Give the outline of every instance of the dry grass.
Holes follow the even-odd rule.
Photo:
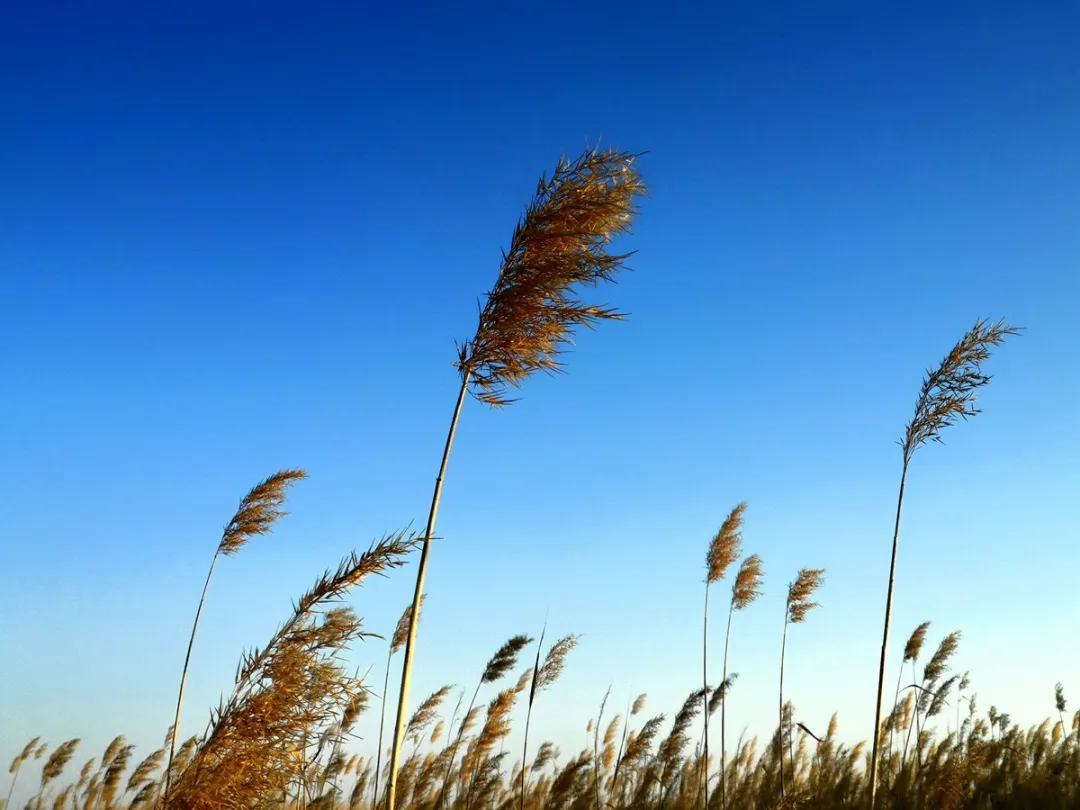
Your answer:
[[[613,280],[628,256],[608,253],[611,240],[630,231],[636,211],[636,199],[646,191],[631,154],[593,148],[573,161],[560,159],[550,180],[542,176],[535,194],[514,231],[493,288],[488,292],[474,336],[458,346],[457,367],[462,377],[434,487],[414,586],[413,608],[417,615],[446,471],[466,393],[495,408],[508,404],[507,387],[519,388],[527,377],[538,371],[559,371],[558,357],[577,328],[622,316],[612,308],[584,303],[578,297],[579,288]],[[397,777],[408,702],[416,631],[416,616],[411,617],[406,639],[390,763],[386,810],[395,810]]]
[[[450,810],[505,809],[523,805],[531,810],[698,810],[704,805],[700,776],[703,752],[689,746],[700,723],[703,690],[689,693],[670,721],[663,714],[642,722],[643,698],[634,701],[624,716],[609,721],[590,746],[564,756],[551,741],[542,743],[527,768],[508,759],[503,745],[511,730],[517,704],[535,678],[533,668],[491,698],[478,728],[472,711],[455,720],[442,713],[448,687],[425,700],[409,725],[415,747],[399,775],[401,804],[410,810],[430,810],[442,804]],[[374,810],[370,787],[377,775],[373,757],[348,756],[323,742],[350,719],[341,714],[363,710],[343,689],[353,680],[324,656],[309,655],[285,639],[262,665],[270,678],[250,699],[225,708],[202,736],[179,747],[176,764],[179,767],[168,807]],[[900,733],[915,733],[910,753],[891,752],[883,764],[890,788],[877,798],[885,807],[908,810],[908,808],[1073,808],[1080,802],[1080,740],[1051,720],[1025,730],[993,706],[984,716],[971,708],[959,727],[945,728],[932,709],[943,684],[960,676],[950,670],[957,653],[959,634],[947,634],[922,672],[924,688],[911,693],[891,719]],[[835,715],[826,730],[793,722],[794,708],[786,703],[780,724],[769,740],[740,740],[727,764],[728,803],[734,810],[759,810],[759,807],[864,808],[869,795],[864,746],[847,747],[838,741],[838,724]],[[136,762],[132,746],[123,737],[116,738],[99,759],[90,759],[76,779],[58,788],[79,741],[70,740],[48,749],[35,740],[16,759],[12,771],[33,765],[40,768],[34,794],[26,804],[32,810],[148,810],[161,805],[164,747]],[[309,646],[338,647],[357,627],[329,610],[322,621],[292,626]],[[467,751],[459,763],[439,744],[440,736],[421,732],[441,723]],[[781,757],[781,743],[790,729],[798,735],[797,744]],[[1046,706],[1064,714],[1064,688]],[[911,696],[915,693],[931,695],[920,715]],[[781,786],[781,763],[785,760],[786,786]],[[1072,732],[1080,725],[1080,714],[1072,720]],[[719,792],[708,807],[720,807]]]
[[[993,324],[979,319],[959,340],[936,368],[927,371],[921,386],[912,418],[906,425],[900,445],[902,450],[902,465],[896,510],[880,652],[870,770],[870,810],[874,810],[879,783],[880,751],[883,736],[881,720],[894,589],[900,525],[907,476],[914,452],[928,442],[942,442],[941,431],[961,420],[967,420],[980,412],[975,403],[978,391],[990,382],[990,377],[982,372],[982,364],[990,357],[991,349],[1002,344],[1007,337],[1019,334],[1019,329],[1005,324],[1003,320]]]
[[[411,656],[423,598],[423,576],[448,457],[466,394],[500,407],[531,373],[559,371],[559,358],[577,328],[620,317],[620,312],[578,299],[578,289],[614,279],[628,256],[607,253],[611,240],[629,231],[644,187],[630,154],[592,149],[573,161],[560,161],[550,179],[543,178],[514,233],[474,335],[458,347],[461,384],[423,534],[401,532],[384,537],[362,553],[352,552],[304,593],[264,646],[242,654],[232,686],[203,733],[182,741],[175,738],[194,637],[214,566],[220,556],[232,556],[282,518],[286,491],[305,473],[284,469],[250,489],[220,537],[195,615],[177,701],[176,719],[162,746],[136,761],[134,747],[121,735],[61,786],[81,741],[72,738],[53,747],[35,737],[10,763],[9,801],[17,786],[33,785],[26,810],[384,810],[426,810],[760,810],[787,807],[863,810],[868,803],[892,809],[1080,808],[1080,712],[1067,719],[1064,685],[1056,684],[1053,707],[1058,719],[1023,731],[994,706],[979,715],[967,675],[953,671],[961,634],[946,634],[920,672],[917,666],[930,623],[919,624],[904,646],[901,673],[910,664],[912,684],[897,683],[896,699],[884,725],[878,717],[869,746],[840,744],[836,715],[824,732],[796,721],[796,708],[782,697],[788,625],[802,624],[813,609],[825,571],[803,568],[787,588],[780,668],[780,710],[776,729],[767,740],[739,739],[728,758],[724,707],[738,675],[727,670],[733,616],[762,596],[763,565],[757,553],[741,559],[731,584],[722,676],[716,689],[708,685],[708,594],[741,558],[745,502],[732,509],[706,551],[703,676],[669,720],[663,713],[644,720],[644,693],[601,729],[609,696],[605,694],[584,749],[564,755],[551,741],[543,741],[529,761],[528,727],[539,696],[555,708],[560,677],[579,638],[567,634],[544,651],[542,635],[532,665],[507,684],[532,638],[516,634],[491,656],[462,715],[463,693],[449,716],[444,710],[453,687],[440,687],[419,705],[405,724]],[[386,710],[390,661],[402,649],[405,657],[390,764],[383,768],[382,728],[374,749],[350,754],[351,731],[372,700],[367,684],[343,664],[346,651],[375,637],[344,599],[368,578],[398,569],[418,547],[422,552],[412,601],[388,638],[381,710]],[[943,429],[976,414],[975,395],[988,381],[981,364],[1016,328],[979,321],[925,378],[901,443],[904,461],[893,541],[894,567],[905,476],[916,449],[940,440]],[[709,717],[721,711],[720,790],[710,793]],[[516,719],[525,726],[521,757],[516,762],[505,746]],[[893,583],[891,570],[878,686],[880,711]],[[405,739],[413,748],[403,763],[399,755]],[[955,704],[956,722],[950,727],[945,710]],[[691,745],[700,727],[702,746]]]

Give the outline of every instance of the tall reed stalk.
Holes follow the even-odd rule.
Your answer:
[[[981,318],[959,341],[936,369],[928,371],[923,381],[912,418],[907,424],[901,442],[902,466],[895,517],[875,706],[875,717],[869,778],[869,807],[875,809],[878,781],[881,715],[895,577],[900,522],[907,474],[914,452],[928,441],[942,442],[940,432],[960,420],[967,420],[980,412],[975,403],[977,391],[991,380],[990,376],[982,374],[981,364],[990,357],[990,350],[1004,342],[1006,337],[1018,334],[1019,330],[1000,321],[991,325]]]
[[[380,719],[373,785],[373,807],[378,807],[378,797],[379,793],[382,749],[384,737],[384,727],[389,685],[389,677],[392,658],[405,644],[413,607],[410,603],[403,612],[395,626],[388,651],[381,704]],[[423,594],[420,601],[421,609],[424,599]]]
[[[495,408],[509,404],[508,387],[518,387],[537,370],[552,373],[560,370],[559,356],[577,327],[589,327],[597,321],[622,318],[621,313],[606,307],[585,304],[576,297],[575,288],[613,280],[629,255],[608,254],[607,247],[614,237],[629,232],[637,211],[635,199],[646,192],[630,153],[592,148],[573,161],[559,160],[550,181],[542,176],[535,195],[515,229],[495,283],[480,314],[476,334],[459,346],[457,364],[461,381],[442,454],[423,537],[413,597],[414,613],[407,636],[390,762],[387,810],[395,810],[397,774],[407,708],[416,633],[415,608],[422,594],[431,541],[433,537],[446,469],[466,393]]]
[[[197,607],[186,651],[179,687],[173,725],[174,732],[171,736],[165,773],[163,803],[168,800],[172,777],[172,766],[175,755],[183,699],[191,655],[199,621],[212,575],[219,557],[233,555],[239,552],[252,537],[269,533],[277,521],[287,513],[279,508],[284,504],[287,489],[296,482],[305,478],[307,473],[298,469],[278,471],[252,488],[242,500],[235,514],[225,528],[210,565]]]
[[[709,806],[709,723],[711,715],[709,709],[708,662],[708,626],[710,586],[723,579],[727,571],[740,555],[742,539],[741,530],[746,503],[743,501],[736,505],[727,516],[708,547],[705,563],[706,567],[705,593],[703,617],[702,680],[704,710],[702,772],[701,778],[705,808]]]
[[[468,730],[476,700],[483,685],[497,682],[516,666],[519,653],[533,641],[531,637],[522,634],[512,637],[500,647],[488,662],[480,678],[452,745],[449,746],[449,753],[443,783],[436,802],[435,810],[440,810],[446,794],[458,748]]]
[[[538,643],[536,664],[533,668],[524,729],[522,764],[521,771],[521,789],[520,808],[524,810],[527,780],[527,755],[530,724],[533,706],[539,692],[554,683],[564,670],[566,656],[576,647],[579,639],[578,635],[568,635],[560,639],[552,645],[544,659],[544,663],[540,665],[540,653],[543,642],[543,632]]]
[[[728,656],[732,619],[735,612],[744,609],[754,602],[761,595],[762,565],[761,559],[756,553],[743,560],[734,580],[727,624],[723,662],[723,672],[720,710],[721,714],[721,785],[722,807],[726,810],[727,802],[726,773],[726,697],[728,690]]]
[[[795,580],[789,584],[786,603],[781,655],[779,696],[780,744],[779,760],[781,788],[781,800],[786,797],[785,775],[783,754],[784,714],[784,700],[783,695],[787,629],[790,624],[798,624],[804,622],[806,617],[813,608],[818,607],[819,603],[811,601],[813,594],[823,583],[825,570],[803,568],[799,572]],[[793,769],[795,761],[793,750],[791,757]],[[788,728],[790,747],[792,730]]]

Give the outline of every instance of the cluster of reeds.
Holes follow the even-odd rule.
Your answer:
[[[780,660],[777,728],[769,741],[739,739],[729,758],[725,710],[737,675],[728,669],[733,618],[763,594],[763,564],[758,554],[742,555],[745,502],[732,509],[707,548],[701,679],[669,721],[663,714],[641,721],[643,694],[602,728],[610,691],[588,728],[591,744],[566,758],[550,740],[530,752],[529,733],[534,704],[558,679],[579,637],[567,634],[546,649],[542,632],[533,665],[510,677],[532,639],[518,634],[501,646],[484,669],[464,713],[441,713],[452,686],[439,687],[409,715],[409,685],[427,565],[451,448],[467,394],[494,408],[511,403],[508,392],[534,373],[560,371],[560,355],[578,327],[622,317],[616,310],[580,300],[579,289],[615,279],[629,255],[608,253],[612,240],[629,231],[645,188],[629,153],[590,149],[573,161],[561,160],[550,178],[543,177],[513,234],[473,335],[458,346],[460,382],[423,532],[386,535],[363,553],[352,552],[302,595],[268,643],[243,655],[232,686],[202,733],[180,744],[171,730],[162,747],[136,763],[133,747],[120,736],[61,790],[57,786],[81,741],[71,739],[53,747],[34,739],[14,758],[7,804],[26,769],[38,769],[28,810],[271,810],[398,810],[631,810],[698,810],[787,807],[866,808],[1080,807],[1080,712],[1068,719],[1063,685],[1055,687],[1056,720],[1023,732],[994,707],[980,718],[967,676],[950,671],[960,634],[947,634],[920,672],[917,665],[930,623],[919,625],[905,644],[893,709],[881,718],[904,486],[914,453],[957,421],[976,415],[975,395],[989,381],[981,365],[1015,327],[978,321],[924,380],[905,431],[880,658],[875,725],[869,754],[838,742],[836,717],[821,735],[797,720],[794,707],[783,696],[789,627],[806,621],[825,570],[801,568],[786,589]],[[343,598],[367,578],[400,567],[414,549],[420,549],[413,598],[389,637],[381,694],[346,669],[342,655],[358,641],[373,638]],[[251,488],[220,536],[198,603],[179,681],[173,728],[178,728],[196,634],[216,564],[276,525],[289,487],[306,474],[284,469]],[[720,685],[709,686],[709,592],[737,563],[729,596]],[[380,703],[379,736],[370,755],[348,754],[351,730],[374,699]],[[393,731],[385,766],[383,739],[393,657],[403,652]],[[524,714],[521,756],[516,762],[505,746],[516,711]],[[716,774],[712,766],[710,718],[720,710],[720,755]],[[485,688],[492,692],[486,704],[476,704]]]
[[[695,687],[672,716],[645,716],[646,695],[638,696],[623,714],[602,723],[603,711],[589,723],[591,742],[564,755],[550,740],[514,759],[504,745],[514,722],[528,722],[530,697],[556,683],[576,636],[567,636],[546,649],[537,643],[539,666],[518,666],[532,640],[521,634],[501,645],[483,670],[465,712],[459,712],[466,693],[461,691],[454,712],[444,711],[451,687],[440,688],[420,704],[405,727],[410,749],[398,773],[400,806],[415,810],[498,810],[562,808],[577,810],[693,810],[722,807],[722,793],[715,790],[706,806],[703,792],[704,750],[692,742],[706,723],[701,711],[705,690]],[[952,669],[960,634],[949,633],[901,692],[882,728],[888,744],[882,759],[882,786],[876,800],[885,807],[960,810],[989,807],[1069,808],[1080,802],[1080,711],[1068,716],[1063,686],[1055,687],[1052,719],[1023,730],[995,707],[980,715],[973,696],[964,702],[963,718],[955,725],[949,706],[963,677]],[[299,710],[281,711],[285,698],[272,695],[238,709],[227,703],[209,732],[180,744],[174,759],[171,807],[257,807],[281,810],[376,810],[384,805],[371,788],[388,782],[388,768],[378,766],[378,751],[350,752],[339,743],[368,703],[331,693],[339,712],[332,718],[301,718]],[[795,709],[785,702],[777,727],[769,739],[738,739],[726,768],[726,803],[735,810],[784,807],[863,809],[869,799],[868,752],[863,743],[850,747],[839,740],[837,716],[822,730],[794,721]],[[33,810],[148,810],[161,805],[171,733],[160,748],[139,759],[122,735],[59,786],[78,751],[77,738],[50,747],[39,739],[29,741],[11,765],[12,780],[33,781],[34,793],[22,806]],[[318,716],[326,691],[315,677],[296,703]],[[241,662],[277,669],[256,650]],[[913,635],[920,650],[928,632],[923,625]],[[787,611],[799,616],[799,603],[788,596]],[[267,722],[279,732],[249,726]],[[340,672],[331,679],[344,683],[349,677]],[[486,703],[477,705],[477,697],[487,689]]]

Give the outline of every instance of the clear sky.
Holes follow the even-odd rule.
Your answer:
[[[218,567],[194,654],[183,733],[200,731],[244,648],[261,643],[316,576],[350,550],[424,516],[456,388],[453,340],[467,338],[515,222],[542,172],[595,140],[637,153],[651,190],[631,241],[633,271],[593,297],[633,316],[580,337],[564,377],[530,379],[519,403],[499,413],[468,402],[448,476],[418,648],[414,702],[445,682],[471,687],[490,654],[512,633],[584,634],[561,682],[543,697],[534,739],[553,737],[571,754],[609,684],[616,706],[647,690],[650,710],[672,713],[698,681],[704,550],[729,508],[747,499],[746,550],[764,556],[767,594],[734,623],[729,729],[772,729],[785,585],[802,565],[829,569],[821,609],[789,637],[788,695],[809,727],[823,729],[834,710],[849,740],[869,736],[902,431],[923,374],[978,317],[1005,318],[1027,329],[993,356],[981,415],[915,456],[902,530],[892,664],[912,627],[931,619],[930,647],[951,629],[964,630],[956,666],[969,670],[980,701],[1032,723],[1051,713],[1056,680],[1079,702],[1077,493],[1080,489],[1080,340],[1080,11],[1075,3],[480,4],[162,3],[10,3],[0,27],[0,358],[0,627],[0,754],[5,762],[30,736],[85,738],[88,757],[122,731],[145,753],[166,731],[195,602],[221,529],[249,486],[279,467],[305,467],[281,528]],[[388,633],[411,593],[411,569],[358,590],[353,603],[371,631]],[[379,673],[385,647],[373,640],[355,651],[356,665]],[[719,595],[713,649],[722,645]]]

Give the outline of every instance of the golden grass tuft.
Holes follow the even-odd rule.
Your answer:
[[[959,420],[966,420],[980,412],[975,402],[977,391],[992,379],[981,372],[981,365],[989,358],[991,348],[1002,344],[1006,337],[1019,334],[1020,330],[1016,327],[1008,325],[1002,320],[992,324],[980,319],[948,353],[936,369],[928,370],[922,384],[912,419],[908,423],[901,443],[905,464],[909,462],[914,451],[928,441],[941,442],[941,431]]]
[[[306,472],[298,469],[289,469],[276,472],[253,487],[242,500],[236,512],[225,529],[219,543],[218,551],[227,556],[236,554],[252,537],[269,533],[275,523],[288,513],[280,509],[285,501],[287,490],[295,483],[306,478]]]
[[[914,662],[918,657],[924,643],[927,632],[931,622],[925,621],[918,626],[913,632],[904,646],[903,662]]]
[[[706,557],[707,584],[712,584],[722,579],[728,569],[738,558],[741,552],[743,517],[747,504],[743,501],[736,505],[727,516],[709,546]]]
[[[825,569],[815,569],[803,568],[799,572],[794,582],[789,586],[787,600],[788,616],[790,623],[795,624],[802,623],[813,608],[818,607],[820,603],[812,602],[811,598],[814,593],[824,582]]]
[[[628,153],[594,148],[572,161],[560,159],[550,180],[542,176],[534,197],[514,231],[494,288],[487,294],[475,335],[460,346],[457,366],[476,398],[492,406],[508,405],[507,388],[519,388],[524,379],[536,371],[554,372],[560,369],[558,358],[577,326],[591,326],[595,321],[622,318],[621,313],[606,307],[585,304],[574,295],[574,288],[613,280],[629,255],[610,255],[606,248],[615,236],[629,232],[637,212],[636,199],[647,191],[634,165],[635,156]]]
[[[732,606],[734,610],[743,610],[758,599],[762,592],[763,564],[759,555],[755,553],[743,560],[737,573],[732,588]]]

